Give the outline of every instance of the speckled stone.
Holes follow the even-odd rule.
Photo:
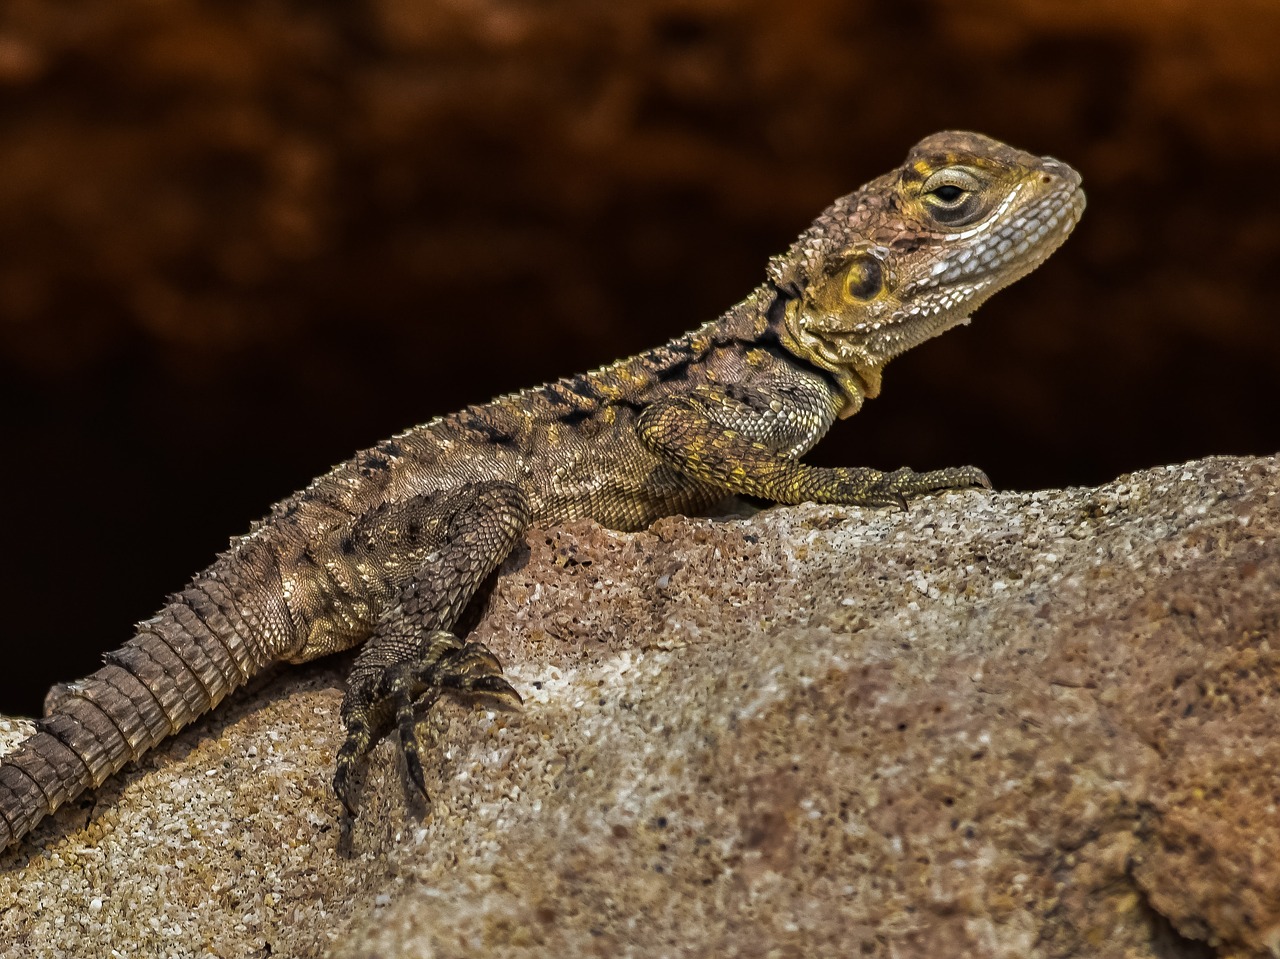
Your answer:
[[[1217,459],[1135,473],[1098,489],[992,494],[975,491],[917,500],[906,512],[807,506],[724,520],[668,518],[641,534],[618,534],[585,522],[535,532],[505,567],[477,634],[499,654],[528,705],[517,715],[446,706],[425,722],[440,748],[427,773],[434,800],[428,808],[407,800],[392,743],[379,747],[365,787],[363,816],[344,839],[327,783],[338,739],[341,663],[292,673],[245,695],[52,821],[0,860],[0,940],[6,956],[537,956],[1206,957],[1280,957],[1280,500],[1280,459]]]

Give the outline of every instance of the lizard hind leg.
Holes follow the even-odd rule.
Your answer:
[[[409,778],[426,794],[416,719],[446,692],[470,698],[483,698],[506,707],[519,707],[521,698],[503,677],[500,662],[483,644],[463,641],[452,631],[473,596],[512,549],[529,524],[527,501],[519,489],[507,483],[494,482],[466,486],[449,498],[440,546],[425,558],[412,581],[402,589],[395,603],[386,611],[352,667],[341,712],[346,738],[337,755],[333,789],[351,816],[355,814],[354,775],[364,757],[392,728],[398,729]]]

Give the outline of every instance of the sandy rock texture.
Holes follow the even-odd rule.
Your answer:
[[[533,533],[504,569],[477,634],[502,656],[528,707],[513,715],[447,705],[424,724],[439,743],[430,807],[407,800],[391,742],[374,754],[361,819],[344,837],[327,784],[336,747],[342,663],[287,674],[234,702],[0,858],[0,938],[6,956],[706,956],[1261,957],[1280,956],[1280,548],[1280,458],[1207,460],[1132,474],[1097,489],[940,496],[917,501],[906,512],[806,506],[729,519],[666,519],[642,534],[618,534],[585,522]]]
[[[34,712],[49,685],[81,675],[254,517],[349,453],[440,413],[645,349],[717,316],[764,279],[764,268],[829,201],[900,163],[911,144],[937,129],[974,129],[1069,162],[1083,173],[1091,208],[1073,237],[1044,267],[985,306],[974,322],[893,364],[882,401],[823,442],[827,461],[935,467],[974,461],[1008,489],[1098,484],[1138,465],[1280,450],[1273,386],[1280,368],[1280,323],[1274,323],[1280,199],[1269,172],[1280,168],[1280,4],[1272,0],[626,0],[255,0],[6,0],[0,4],[0,410],[0,446],[24,467],[0,471],[0,502],[13,503],[7,534],[24,549],[0,581],[10,645],[0,677],[0,713]],[[80,570],[74,626],[48,612],[63,607],[69,552]]]

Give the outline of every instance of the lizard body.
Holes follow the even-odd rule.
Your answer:
[[[411,778],[425,792],[415,725],[417,715],[447,691],[514,705],[520,701],[491,652],[453,632],[470,601],[531,525],[587,516],[616,529],[637,529],[666,514],[699,511],[733,492],[785,503],[899,504],[910,494],[989,483],[978,469],[963,467],[927,473],[805,466],[799,459],[832,425],[878,394],[885,362],[962,321],[992,293],[1035,268],[1066,238],[1085,207],[1078,174],[1062,163],[1025,153],[976,134],[946,132],[920,142],[901,166],[831,205],[768,270],[768,281],[716,321],[630,359],[444,416],[364,450],[283,501],[178,593],[94,674],[51,690],[36,733],[0,762],[0,849],[18,840],[55,809],[182,728],[273,662],[303,661],[361,644],[341,711],[347,737],[337,756],[334,788],[349,812],[353,810],[352,772],[379,737],[397,727]]]

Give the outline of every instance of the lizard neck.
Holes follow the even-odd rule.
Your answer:
[[[878,378],[873,386],[845,367],[829,367],[816,363],[793,345],[784,314],[791,297],[771,284],[765,284],[718,318],[658,346],[587,373],[554,381],[536,391],[562,416],[574,421],[597,414],[608,406],[640,407],[662,396],[685,392],[703,384],[740,383],[756,375],[762,354],[770,354],[825,381],[841,417],[855,413],[864,399],[878,391]]]
[[[842,419],[850,417],[859,411],[865,399],[875,397],[880,393],[882,366],[865,364],[857,366],[828,356],[824,350],[814,348],[810,338],[799,328],[798,319],[801,297],[797,292],[773,286],[773,298],[768,311],[770,326],[779,343],[797,362],[819,371],[834,384],[843,402],[837,414]]]
[[[581,396],[594,392],[603,400],[625,403],[628,399],[643,402],[656,393],[678,390],[683,386],[713,381],[717,378],[718,365],[729,362],[726,356],[777,341],[768,314],[768,287],[762,287],[720,317],[663,344],[580,376],[559,380],[547,387],[555,391],[566,389]]]

